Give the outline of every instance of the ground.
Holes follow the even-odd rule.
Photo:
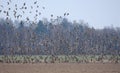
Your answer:
[[[120,73],[120,64],[86,64],[70,63],[57,63],[51,64],[53,63],[49,64],[42,63],[36,64],[14,64],[0,63],[0,73]]]

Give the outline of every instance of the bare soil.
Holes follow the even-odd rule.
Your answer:
[[[61,63],[47,64],[43,63],[35,64],[14,64],[0,63],[0,73],[120,73],[120,64],[86,64],[70,63]]]

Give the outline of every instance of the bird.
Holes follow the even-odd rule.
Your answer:
[[[30,18],[26,17],[26,20],[29,21],[29,19]]]
[[[17,8],[14,9],[17,10]]]
[[[25,6],[27,4],[25,3],[22,5]]]
[[[0,5],[0,7],[4,8],[3,7],[3,5]]]
[[[70,13],[67,13],[67,17],[69,14]]]
[[[45,9],[45,7],[41,7],[44,9]]]
[[[51,14],[51,17],[53,17],[53,14]]]
[[[38,16],[36,13],[36,18]]]
[[[28,13],[33,13],[31,11]]]
[[[10,10],[10,8],[7,9]]]
[[[6,13],[6,11],[3,12]]]
[[[36,1],[33,3],[36,4],[38,2]]]
[[[14,16],[16,19],[16,13],[17,13],[14,9],[13,13],[14,11]]]
[[[0,10],[0,14],[2,11],[3,10]]]
[[[18,14],[17,18],[18,20],[19,16]]]
[[[24,8],[27,9],[27,7]]]
[[[64,16],[66,16],[66,13],[64,13]]]
[[[16,19],[16,14],[14,12],[14,16]]]
[[[8,20],[8,17],[6,17],[6,20]],[[6,23],[9,24],[9,22]]]
[[[17,7],[17,4],[15,4],[15,7]]]
[[[9,16],[8,10],[7,12],[7,16]]]
[[[41,15],[41,12],[39,12],[39,15]]]
[[[22,11],[24,15],[24,13],[26,12]]]
[[[38,12],[38,10],[35,11]]]
[[[9,5],[9,2],[7,2],[7,5]]]
[[[38,8],[39,8],[38,4],[37,7]]]
[[[14,10],[13,11],[14,13],[18,13]]]
[[[17,14],[17,20],[20,16],[21,17],[23,16],[19,14],[18,16]]]

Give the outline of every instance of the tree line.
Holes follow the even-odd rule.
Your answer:
[[[59,17],[55,19],[51,19],[49,22],[47,19],[39,20],[40,21],[36,23],[32,22],[18,21],[13,21],[9,19],[0,19],[0,54],[3,55],[82,55],[120,55],[120,29],[119,27],[117,28],[108,27],[103,29],[96,29],[92,27],[89,27],[88,24],[85,23],[81,21],[79,23],[75,21],[73,22],[68,21],[68,19],[66,18]]]

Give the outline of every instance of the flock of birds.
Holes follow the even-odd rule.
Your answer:
[[[14,5],[15,9],[10,8],[10,6],[9,5],[13,2],[11,0],[7,1],[7,6],[8,6],[7,10],[4,10],[0,9],[0,13],[4,13],[6,15],[6,19],[9,19],[10,17],[9,11],[10,13],[12,10],[14,18],[20,20],[18,19],[22,18],[25,13],[25,9],[26,10],[29,8],[25,2],[23,3],[21,7],[17,7],[19,6],[16,4]],[[39,12],[40,5],[39,7],[38,1],[36,1],[33,3],[34,4],[30,6],[30,9],[29,14],[32,14],[32,11],[34,11],[34,7],[38,8],[35,10],[34,17],[34,21],[38,20],[37,19],[41,14],[40,10]],[[26,22],[30,21],[30,18],[29,17],[25,17],[26,21]],[[64,13],[64,16],[68,16],[70,14],[68,13]],[[2,5],[0,5],[1,8],[4,8],[4,6]],[[43,5],[42,9],[45,10],[45,8]],[[22,11],[21,15],[18,10]],[[55,15],[51,14],[51,18],[52,17]],[[57,17],[58,17],[58,16],[57,15]],[[61,17],[61,16],[60,15],[60,17]]]

